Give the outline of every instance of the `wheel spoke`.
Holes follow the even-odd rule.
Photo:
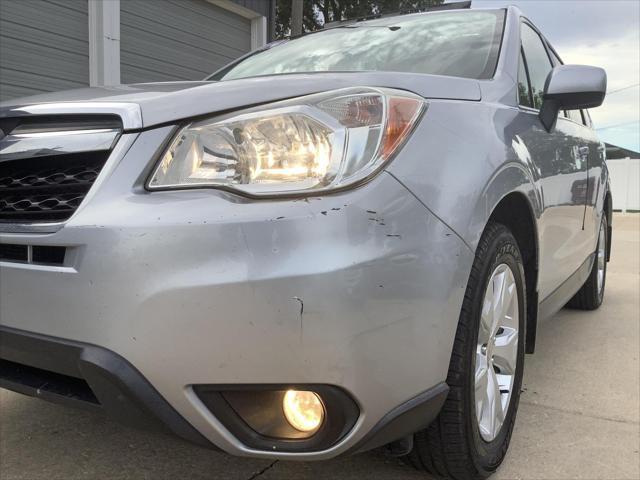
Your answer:
[[[517,359],[518,336],[518,332],[516,329],[507,327],[502,327],[502,333],[495,337],[495,343],[493,349],[493,362],[499,370],[501,374],[513,375],[515,374]]]
[[[496,275],[493,282],[493,314],[491,330],[491,335],[494,335],[504,315],[504,303],[505,273],[503,272]]]
[[[488,372],[487,393],[488,404],[485,410],[488,417],[487,428],[491,435],[494,439],[504,420],[504,415],[501,398],[500,389],[496,375],[492,368],[489,368]]]
[[[491,379],[493,390],[493,407],[492,416],[493,418],[492,433],[495,438],[498,432],[504,421],[504,412],[502,404],[502,396],[500,391],[500,387],[498,381],[497,375],[492,370]]]
[[[512,391],[512,383],[513,377],[512,375],[500,374],[496,373],[496,376],[501,394],[504,396]]]
[[[517,291],[517,287],[512,277],[505,290],[505,298],[502,321],[500,326],[516,328],[518,327],[518,318]]]
[[[481,410],[478,416],[479,427],[482,433],[487,436],[492,436],[494,417],[493,413],[495,400],[493,381],[491,377],[492,373],[492,369],[490,367],[485,370],[485,375],[483,376],[482,391],[479,387],[476,394],[477,398],[482,398],[476,408]]]
[[[487,344],[491,336],[493,323],[493,304],[491,296],[487,295],[486,294],[483,304],[480,321],[480,325],[478,339],[478,344]]]
[[[483,413],[485,407],[486,401],[487,384],[488,378],[486,365],[485,367],[476,368],[475,381],[475,392],[476,414],[479,423],[482,419]]]

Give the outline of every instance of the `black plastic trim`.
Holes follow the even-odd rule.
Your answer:
[[[190,442],[211,448],[216,448],[170,406],[141,373],[126,360],[114,352],[94,345],[62,339],[0,326],[0,359],[6,361],[46,372],[50,378],[71,377],[86,382],[103,411],[110,417],[122,423],[146,429],[170,432]],[[35,388],[30,383],[32,376],[18,377],[0,370],[0,387],[51,401],[84,407],[97,405],[82,398],[66,395],[51,389],[44,394],[41,388]]]
[[[358,453],[373,449],[388,444],[426,428],[438,415],[447,397],[449,390],[448,384],[442,382],[398,406],[385,415],[359,442],[349,449],[348,453]]]
[[[97,399],[86,382],[82,379],[12,362],[8,360],[0,359],[0,387],[30,396],[37,397],[56,403],[67,405],[76,405],[91,409],[98,409],[100,405]]]
[[[531,298],[527,298],[527,313],[526,324],[525,351],[526,354],[534,354],[535,350],[537,331],[537,323],[539,311],[538,291],[534,290],[531,294]]]
[[[321,384],[272,384],[232,385],[194,385],[193,390],[203,403],[222,424],[241,442],[248,447],[259,450],[274,452],[295,452],[299,453],[317,451],[328,449],[339,441],[352,429],[360,415],[359,407],[348,393],[336,386]],[[241,417],[225,397],[225,393],[242,391],[248,392],[280,391],[294,389],[312,391],[319,395],[325,408],[325,421],[318,431],[309,437],[292,439],[276,438],[263,435],[252,429]]]

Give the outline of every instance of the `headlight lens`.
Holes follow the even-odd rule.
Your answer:
[[[368,177],[380,169],[391,157],[408,135],[420,116],[425,104],[421,98],[409,93],[385,89],[348,89],[317,95],[313,95],[235,114],[190,124],[179,132],[161,159],[148,184],[149,189],[212,187],[232,189],[253,196],[267,196],[308,193],[313,194],[354,184]]]

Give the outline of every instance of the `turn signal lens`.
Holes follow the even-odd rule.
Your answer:
[[[283,397],[283,409],[286,419],[293,428],[302,432],[312,432],[317,430],[322,424],[324,417],[324,408],[320,399],[316,393],[309,391],[288,390]]]
[[[402,142],[410,131],[422,107],[422,103],[412,98],[394,97],[390,97],[388,103],[388,119],[385,128],[385,133],[383,140],[381,155],[385,159],[391,156],[396,149]]]

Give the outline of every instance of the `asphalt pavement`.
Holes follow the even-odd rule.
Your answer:
[[[609,266],[605,304],[596,312],[563,310],[539,329],[536,355],[526,357],[524,385],[516,425],[508,455],[502,467],[492,480],[517,479],[537,480],[584,479],[640,479],[640,237],[640,214],[615,215],[613,255]],[[428,478],[378,451],[324,462],[305,463],[258,460],[239,458],[193,446],[168,436],[137,431],[112,422],[98,415],[64,407],[0,390],[0,480],[98,480],[137,479],[169,480],[180,479],[303,480],[342,479],[403,480]]]

